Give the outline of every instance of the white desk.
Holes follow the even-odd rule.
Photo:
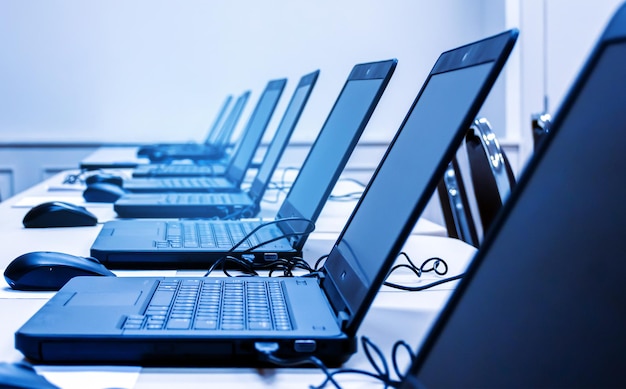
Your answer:
[[[241,388],[262,387],[281,388],[304,387],[321,383],[325,377],[317,368],[282,368],[258,370],[251,368],[152,368],[97,366],[64,366],[58,367],[38,366],[39,372],[58,385],[69,388],[133,387],[138,388],[205,387],[209,386]],[[24,229],[20,222],[29,207],[16,205],[28,203],[28,199],[75,199],[79,204],[82,198],[80,190],[58,191],[63,175],[58,175],[0,204],[0,232],[4,247],[0,255],[0,268],[3,272],[12,259],[26,252],[41,250],[59,251],[77,255],[86,255],[101,226],[68,228]],[[359,332],[369,337],[388,357],[393,342],[402,339],[417,347],[450,294],[456,283],[448,283],[424,292],[403,292],[384,287],[378,295]],[[457,240],[444,237],[445,229],[425,220],[420,220],[404,249],[418,264],[432,256],[444,257],[450,267],[449,276],[463,272],[475,249]],[[0,361],[16,362],[22,359],[21,353],[14,349],[13,334],[25,321],[45,303],[52,293],[12,291],[5,284],[0,286],[0,312],[4,312],[0,337]],[[312,234],[305,246],[304,258],[311,261],[328,252],[356,202],[329,202],[320,218],[321,231]],[[360,376],[346,375],[338,378],[343,387],[381,387],[376,381]],[[100,221],[111,220],[115,215],[110,204],[87,204],[88,208],[97,215]],[[118,276],[135,274],[182,275],[202,275],[201,271],[163,271],[145,272],[119,271]],[[372,371],[363,353],[359,351],[344,366]],[[411,278],[402,274],[392,276],[395,282],[418,284]],[[426,276],[421,283],[432,281],[435,277]],[[50,186],[58,190],[47,191]]]

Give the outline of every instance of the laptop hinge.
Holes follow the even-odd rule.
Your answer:
[[[337,316],[339,323],[338,323],[342,331],[345,331],[348,323],[349,321],[350,315],[345,311],[339,311]]]

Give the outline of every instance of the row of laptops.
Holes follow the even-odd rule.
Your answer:
[[[224,157],[228,148],[232,141],[232,137],[237,123],[246,104],[250,95],[250,91],[245,91],[235,102],[232,108],[229,110],[232,99],[232,95],[227,95],[212,124],[205,139],[204,143],[195,143],[191,142],[183,143],[170,143],[146,145],[139,147],[137,151],[137,157],[146,157],[152,162],[163,161],[167,161],[171,162],[183,159],[190,159],[195,161],[210,160],[215,160]]]
[[[156,365],[256,364],[265,360],[267,353],[284,358],[317,357],[329,364],[341,364],[356,351],[356,334],[376,294],[443,174],[504,65],[516,41],[518,31],[512,30],[441,54],[317,276],[286,278],[253,277],[239,278],[217,277],[180,278],[142,277],[73,278],[16,333],[16,347],[33,361],[51,363],[102,363]],[[327,197],[330,190],[328,175],[334,182],[347,155],[331,153],[336,142],[357,142],[354,133],[362,131],[395,67],[396,60],[355,66],[275,220],[260,229],[278,227],[279,237],[269,238],[262,233],[259,241],[272,241],[267,245],[246,249],[235,248],[214,256],[210,249],[178,250],[179,258],[170,257],[171,246],[160,252],[172,266],[208,266],[225,255],[264,260],[267,254],[280,256],[299,255],[307,229],[322,208],[319,199]],[[107,266],[116,267],[130,264],[144,269],[161,265],[154,239],[166,237],[167,225],[157,220],[116,220],[105,224],[94,246],[94,254],[103,253],[98,247],[120,254],[102,259]],[[222,297],[234,293],[240,297],[242,312],[232,313]],[[184,317],[177,315],[178,296],[186,299]],[[148,250],[129,250],[134,241],[143,241]],[[249,307],[263,310],[262,314],[242,311]],[[201,308],[192,307],[191,300],[202,301]],[[200,221],[239,224],[244,221]],[[224,312],[232,314],[227,318],[214,316]],[[247,318],[266,318],[252,323]],[[319,166],[320,172],[308,167]]]
[[[315,222],[366,126],[396,66],[396,59],[357,65],[353,68],[275,217],[276,223],[264,227],[233,251],[232,247],[245,235],[262,224],[261,220],[240,220],[242,216],[253,216],[269,183],[280,154],[287,143],[287,135],[291,133],[308,94],[317,73],[303,77],[287,110],[273,142],[249,192],[236,194],[187,194],[173,193],[144,195],[138,194],[123,196],[113,206],[119,215],[138,217],[142,215],[177,217],[184,215],[194,220],[177,221],[160,219],[115,220],[106,223],[91,248],[91,254],[109,267],[131,268],[160,267],[171,268],[209,266],[216,260],[228,254],[249,256],[253,261],[263,263],[269,258],[279,257],[290,258],[301,256],[309,225]],[[228,196],[239,197],[238,202],[209,203],[207,199],[217,199]],[[185,198],[184,202],[168,202],[170,197]],[[254,207],[245,207],[244,199],[252,202]],[[262,242],[269,243],[253,249]],[[272,149],[280,146],[281,150]]]
[[[123,180],[123,188],[129,192],[151,192],[174,191],[211,192],[210,188],[223,186],[238,187],[245,177],[246,171],[250,166],[256,151],[262,139],[285,87],[287,79],[276,79],[268,82],[245,126],[241,138],[232,154],[224,160],[205,158],[209,160],[200,165],[166,164],[149,164],[135,170],[132,178]],[[173,177],[161,178],[168,175],[181,176],[196,176],[195,180],[184,179]],[[215,178],[223,176],[222,180]]]
[[[270,82],[261,97],[258,106],[250,120],[239,148],[234,154],[231,162],[220,177],[219,165],[214,164],[204,165],[166,165],[166,167],[184,167],[185,175],[191,176],[190,170],[200,168],[206,172],[213,171],[210,177],[181,178],[137,179],[133,181],[145,189],[149,187],[154,193],[130,193],[123,196],[115,202],[114,209],[120,217],[142,218],[147,217],[210,217],[229,218],[246,216],[251,217],[258,213],[261,201],[282,155],[294,131],[319,75],[319,69],[302,77],[297,86],[269,145],[250,187],[244,190],[242,185],[254,157],[257,142],[265,131],[279,96],[274,82]],[[183,190],[180,185],[169,186],[168,182],[180,182],[190,181],[194,183]],[[161,171],[171,171],[175,169],[156,167]],[[189,193],[193,189],[202,193]]]
[[[242,184],[249,170],[253,170],[252,161],[259,144],[267,128],[286,82],[284,79],[270,81],[261,96],[245,128],[241,141],[229,161],[213,161],[201,164],[169,164],[149,165],[135,169],[133,175],[145,177],[124,180],[123,187],[127,193],[116,201],[114,208],[120,217],[212,217],[231,218],[235,216],[254,216],[258,211],[260,202],[304,108],[317,79],[319,71],[315,71],[301,78],[260,166],[250,188],[244,192]],[[187,192],[203,194],[183,194]]]

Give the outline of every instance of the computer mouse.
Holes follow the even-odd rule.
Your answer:
[[[46,378],[38,374],[32,366],[25,363],[10,363],[2,362],[0,365],[0,388],[15,389],[58,389],[58,387],[49,382]]]
[[[91,185],[95,183],[102,182],[113,184],[122,187],[123,185],[123,177],[118,175],[107,173],[98,173],[86,177],[84,182],[88,185]]]
[[[158,147],[154,145],[146,145],[138,148],[137,152],[137,156],[140,157],[149,157]]]
[[[96,259],[91,257],[81,257],[59,252],[37,251],[24,254],[14,259],[5,269],[4,276],[10,287],[17,290],[40,291],[53,291],[58,290],[73,277],[80,276],[116,276]]]
[[[117,185],[109,183],[103,182],[97,182],[87,186],[83,193],[83,198],[88,202],[112,203],[121,197],[126,193],[123,188]]]
[[[53,201],[40,204],[30,209],[23,218],[23,225],[27,228],[67,227],[86,226],[93,226],[97,224],[97,217],[85,208],[80,206],[65,202],[57,201]]]

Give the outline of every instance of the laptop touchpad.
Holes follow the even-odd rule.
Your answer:
[[[142,291],[133,291],[131,292],[91,292],[77,293],[67,302],[66,306],[134,306],[138,301],[142,294]]]

